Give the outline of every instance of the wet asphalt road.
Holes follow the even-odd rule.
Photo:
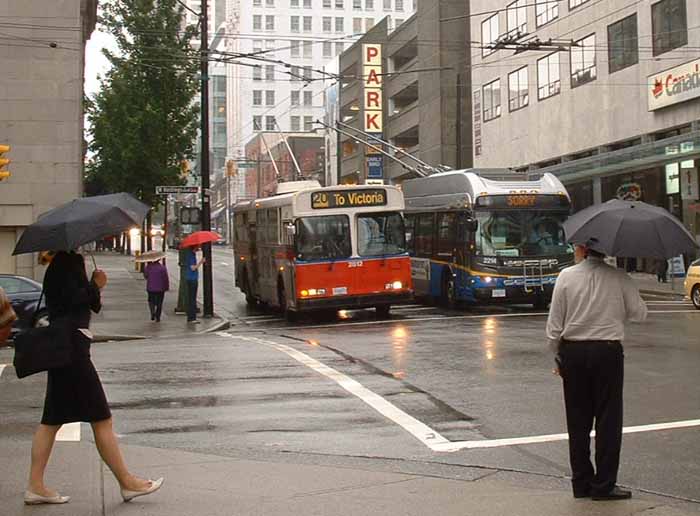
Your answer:
[[[390,418],[312,367],[319,363],[352,380],[453,443],[554,434],[566,431],[560,380],[551,374],[552,360],[543,339],[545,315],[524,307],[453,311],[417,305],[396,308],[392,320],[378,321],[370,310],[323,320],[308,319],[291,326],[275,313],[249,310],[232,283],[227,250],[214,248],[216,311],[233,319],[233,328],[220,334],[191,338],[96,344],[93,355],[113,408],[116,430],[125,442],[223,455],[320,463],[369,460],[372,465],[388,463],[412,470],[459,477],[461,465],[475,465],[562,477],[569,473],[567,444],[564,440],[489,448],[463,449],[449,453],[435,451]],[[700,364],[700,313],[683,302],[654,301],[649,306],[652,313],[646,323],[630,327],[626,344],[625,427],[700,419],[700,392],[697,381]],[[620,483],[686,498],[700,500],[700,426],[635,433],[624,436]],[[44,379],[39,377],[20,383],[6,376],[0,377],[3,429],[11,429],[10,439],[26,440],[42,409]]]

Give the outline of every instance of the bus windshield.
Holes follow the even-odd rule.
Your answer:
[[[573,247],[567,243],[562,225],[568,216],[568,212],[558,211],[539,211],[485,210],[476,212],[476,217],[478,221],[478,229],[475,236],[476,242],[476,254],[484,256],[530,257],[539,256],[555,256],[573,253]]]
[[[332,216],[304,217],[297,220],[296,227],[296,255],[299,260],[315,260],[347,258],[351,256],[351,247],[349,218],[345,215],[334,215]]]
[[[358,255],[366,257],[401,254],[406,252],[405,235],[404,225],[402,216],[397,212],[389,213],[371,213],[363,214],[358,216]]]

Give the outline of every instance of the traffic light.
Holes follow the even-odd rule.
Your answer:
[[[11,147],[8,145],[0,145],[0,181],[8,178],[12,175],[9,170],[4,169],[10,162],[9,158],[4,157],[4,154],[10,151]]]

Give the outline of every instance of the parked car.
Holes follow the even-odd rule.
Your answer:
[[[692,301],[696,309],[700,309],[700,258],[691,263],[688,269],[684,284],[686,294]]]
[[[44,299],[42,299],[38,312],[34,315],[41,295],[42,287],[41,283],[29,278],[17,275],[5,274],[0,274],[0,287],[2,287],[10,300],[11,304],[17,315],[18,319],[14,324],[12,329],[11,338],[17,333],[31,327],[44,326],[48,325],[48,312]]]

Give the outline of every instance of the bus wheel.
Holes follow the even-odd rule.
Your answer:
[[[448,308],[454,308],[456,304],[455,286],[454,277],[451,271],[447,270],[443,273],[442,284],[440,301],[442,306]]]
[[[280,279],[278,282],[278,298],[279,308],[285,318],[289,322],[297,322],[297,312],[289,309],[287,305],[286,291],[283,283]]]
[[[539,310],[543,310],[547,308],[547,304],[548,304],[547,300],[544,295],[537,295],[535,299],[533,304],[533,308]]]
[[[375,307],[376,315],[377,317],[381,319],[385,319],[390,318],[390,314],[391,306],[389,305],[380,305]]]

